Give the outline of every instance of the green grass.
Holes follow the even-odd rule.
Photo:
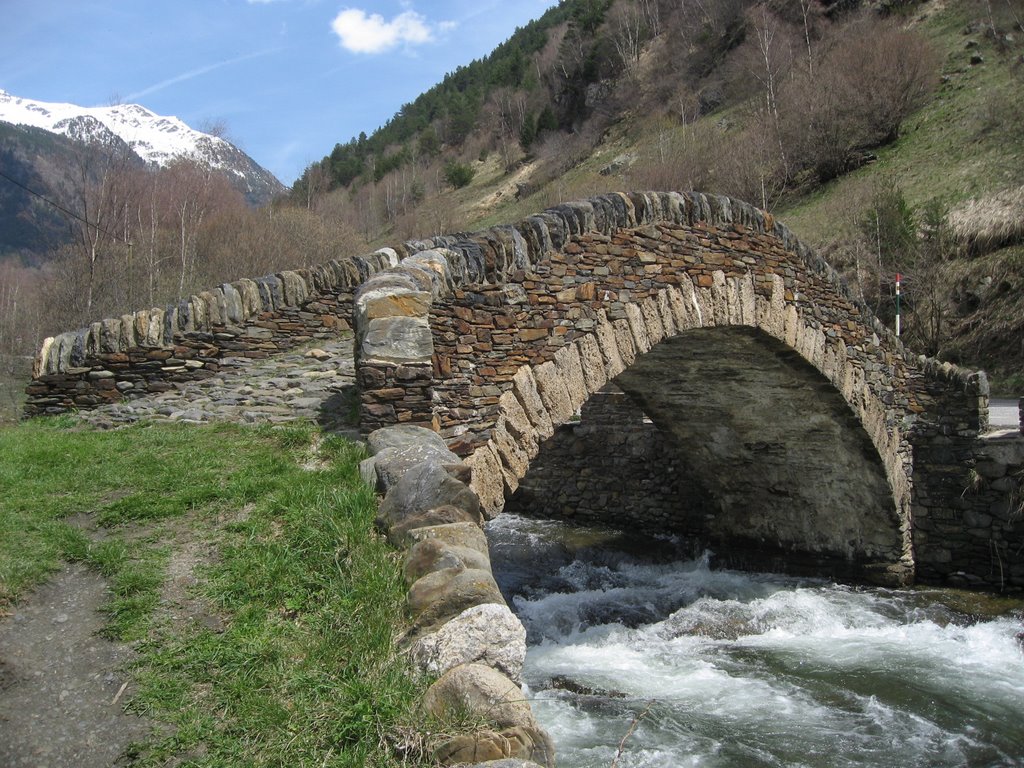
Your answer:
[[[149,743],[136,745],[132,765],[254,766],[267,765],[387,766],[420,764],[423,726],[412,710],[423,688],[394,647],[404,621],[405,592],[395,551],[372,531],[376,497],[358,478],[359,447],[333,435],[316,442],[313,426],[281,428],[142,426],[107,432],[83,430],[69,417],[0,429],[0,599],[9,607],[66,560],[86,562],[110,579],[109,636],[134,641],[139,654],[133,671],[140,687],[129,707],[164,724]],[[172,599],[168,594],[170,564],[185,553],[207,553],[192,565],[197,585]],[[302,468],[314,443],[320,470]],[[99,537],[82,525],[83,518],[100,523]],[[403,734],[414,747],[409,755],[396,746]],[[190,609],[175,609],[183,599]]]
[[[784,207],[776,213],[792,230],[812,244],[833,240],[837,227],[847,223],[849,208],[865,201],[878,184],[895,181],[911,205],[918,206],[937,198],[952,206],[965,200],[1020,186],[1024,181],[1024,110],[1020,95],[1023,80],[1013,62],[1021,50],[1000,51],[983,34],[966,35],[962,33],[971,16],[958,4],[952,4],[917,27],[930,39],[943,56],[942,75],[944,79],[927,104],[905,122],[898,141],[877,151],[877,161],[845,176]],[[974,49],[984,55],[985,63],[974,67],[968,62]],[[969,39],[978,42],[978,48],[969,50],[964,47]]]

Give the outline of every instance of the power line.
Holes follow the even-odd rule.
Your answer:
[[[126,243],[130,245],[130,241],[126,238],[114,234],[61,205],[9,176],[0,170],[0,176],[16,186],[37,197],[63,213],[112,238]]]

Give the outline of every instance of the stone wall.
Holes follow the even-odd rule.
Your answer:
[[[404,555],[404,574],[408,585],[409,628],[400,644],[417,667],[435,679],[420,704],[425,712],[447,722],[453,718],[470,724],[471,731],[445,734],[433,756],[441,765],[493,765],[492,760],[531,761],[514,765],[554,768],[554,747],[548,734],[539,726],[521,689],[521,675],[526,653],[526,630],[506,604],[493,577],[479,500],[468,486],[470,471],[432,430],[402,424],[374,431],[367,438],[372,457],[361,466],[364,478],[382,494],[376,525]]]
[[[26,405],[27,415],[50,414],[166,391],[178,384],[210,377],[219,370],[219,362],[224,356],[262,358],[317,338],[330,337],[350,327],[353,290],[369,276],[398,263],[400,257],[394,249],[383,249],[367,256],[338,260],[306,270],[288,271],[251,280],[246,278],[193,296],[177,305],[145,310],[93,323],[89,327],[45,339],[36,359]]]
[[[915,457],[920,469],[915,473],[914,544],[920,581],[1003,591],[1024,589],[1024,436],[1006,435],[979,438],[968,435],[934,434],[915,438]]]
[[[971,441],[986,429],[988,388],[984,375],[914,356],[851,295],[832,270],[768,215],[738,201],[697,194],[641,193],[608,196],[560,206],[510,228],[426,243],[426,250],[365,284],[355,298],[358,365],[364,421],[368,430],[392,420],[438,428],[452,449],[474,467],[473,485],[489,515],[497,511],[519,486],[548,437],[608,381],[627,372],[667,340],[694,328],[747,327],[782,345],[780,360],[791,354],[823,377],[820,385],[839,395],[881,463],[895,509],[901,556],[881,580],[902,581],[912,574],[914,564],[945,557],[938,549],[913,550],[913,510],[923,518],[944,514],[956,504],[941,480],[947,469],[937,454],[915,448],[944,441]],[[846,522],[861,540],[862,551],[885,557],[880,528],[862,531],[852,516]],[[786,522],[823,533],[831,526],[824,511],[820,521]],[[914,480],[941,490],[940,494],[915,501]],[[841,529],[832,542],[826,534],[819,547],[836,549],[844,535]],[[403,393],[400,376],[414,376],[416,385]],[[754,538],[772,536],[770,524]],[[971,571],[983,570],[975,556]]]
[[[699,484],[668,434],[656,426],[632,399],[612,384],[583,404],[579,420],[560,425],[552,437],[545,441],[526,475],[520,481],[518,490],[506,501],[505,512],[531,517],[569,520],[585,524],[604,524],[656,535],[670,533],[699,538],[703,536],[705,516],[709,513],[708,490]]]

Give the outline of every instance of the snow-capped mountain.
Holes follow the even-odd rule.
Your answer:
[[[192,159],[224,172],[253,204],[263,203],[285,189],[273,175],[228,141],[193,129],[176,117],[160,116],[138,104],[127,104],[104,107],[84,107],[72,104],[44,102],[18,97],[0,89],[0,121],[38,128],[79,141],[98,140],[108,144],[113,140],[123,141],[146,163],[163,166],[178,158]]]

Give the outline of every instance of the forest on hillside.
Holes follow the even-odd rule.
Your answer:
[[[184,162],[155,173],[129,165],[115,147],[85,146],[65,165],[60,220],[74,238],[30,263],[0,262],[0,360],[8,376],[21,376],[43,336],[138,308],[172,303],[219,282],[317,263],[392,241],[472,228],[494,216],[507,220],[562,200],[615,189],[692,189],[733,195],[769,210],[795,210],[821,199],[906,145],[907,127],[924,108],[941,102],[976,60],[1000,75],[972,119],[971,137],[1001,146],[1024,147],[1024,0],[964,0],[963,7],[927,0],[563,0],[485,57],[455,70],[374,132],[342,141],[305,171],[286,197],[255,210],[212,172]],[[811,238],[885,320],[893,312],[891,274],[908,275],[907,327],[913,348],[973,365],[992,363],[1024,381],[1024,349],[1004,349],[1020,333],[1024,307],[1019,306],[1023,255],[1013,249],[1024,239],[1024,171],[1000,181],[984,179],[976,189],[999,193],[986,204],[935,194],[906,194],[894,173],[818,206],[840,209],[841,238]],[[991,338],[963,308],[990,295],[996,293],[1003,322]],[[970,269],[999,252],[983,288]],[[943,38],[936,17],[959,27]]]

